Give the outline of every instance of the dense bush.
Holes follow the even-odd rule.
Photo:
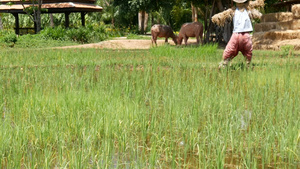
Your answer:
[[[68,29],[66,32],[66,36],[73,41],[81,43],[85,43],[89,42],[91,32],[90,34],[90,32],[87,28],[81,27],[80,28],[74,29]]]
[[[52,28],[46,28],[39,33],[46,39],[61,40],[69,40],[74,41],[80,43],[89,43],[102,41],[110,37],[120,36],[124,35],[123,31],[120,29],[116,29],[112,28],[108,25],[106,25],[102,23],[98,24],[94,24],[88,25],[86,27],[70,28],[66,28],[68,29],[58,26],[60,27]]]
[[[16,43],[18,39],[15,33],[11,30],[12,31],[8,30],[1,30],[0,33],[0,43],[1,41],[4,45],[5,46],[13,47],[15,43]]]
[[[87,25],[86,27],[71,28],[67,28],[67,29],[62,26],[54,27],[55,28],[48,27],[44,28],[39,34],[31,34],[33,35],[28,34],[17,37],[13,30],[0,30],[0,47],[8,47],[6,46],[26,48],[34,47],[38,48],[47,46],[50,47],[65,45],[70,45],[78,43],[93,43],[102,41],[112,37],[116,37],[123,36],[131,31],[130,29],[122,28],[123,29],[113,27],[112,25],[107,25],[103,23],[95,23]]]
[[[66,36],[66,32],[65,28],[64,28],[60,26],[53,28],[50,27],[46,28],[39,33],[43,36],[43,37],[55,40],[65,40],[69,38]]]
[[[16,34],[11,33],[11,34],[6,35],[4,38],[4,42],[9,43],[16,43],[17,42],[17,38]]]

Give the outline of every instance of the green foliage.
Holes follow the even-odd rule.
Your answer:
[[[118,27],[122,26],[125,27],[130,27],[131,29],[137,25],[138,23],[138,10],[136,9],[132,9],[127,1],[123,0],[115,0],[114,3],[114,7],[118,10],[116,14],[115,15],[114,22],[115,20],[115,26]],[[123,2],[118,2],[121,1]]]
[[[15,4],[14,2],[8,2],[5,4],[11,6]]]
[[[83,27],[79,27],[81,28],[72,29],[68,29],[66,32],[66,35],[73,41],[81,43],[87,43],[89,40],[91,36],[90,35],[89,30]]]
[[[51,38],[48,38],[41,34],[27,34],[18,37],[18,41],[15,45],[15,48],[43,48],[60,46],[64,46],[73,45],[78,44],[67,39],[61,40],[63,39],[59,39],[55,40]]]
[[[107,24],[110,24],[112,20],[112,14],[108,13],[103,13],[101,18],[101,22],[102,21]]]
[[[281,49],[281,56],[284,57],[293,57],[294,55],[294,46],[292,45],[283,45],[285,46],[281,46],[280,51]]]
[[[178,30],[183,23],[192,21],[191,3],[201,9],[198,14],[199,14],[199,20],[203,20],[206,10],[210,11],[213,1],[181,0],[104,0],[97,0],[96,3],[104,8],[103,12],[99,13],[89,13],[85,16],[87,23],[98,23],[101,21],[107,24],[113,24],[117,28],[125,27],[131,29],[129,30],[137,32],[138,16],[138,12],[141,10],[145,10],[150,13],[149,23],[150,27],[153,24],[158,23],[170,25],[174,30]],[[3,26],[6,29],[11,29],[15,27],[14,20],[15,22],[13,15],[9,14],[2,14]],[[287,9],[283,7],[281,8],[274,8],[273,4],[280,1],[278,0],[265,0],[266,5],[264,9],[266,13],[270,12],[283,11]],[[80,13],[70,13],[70,27],[79,27],[81,24]],[[26,15],[19,15],[20,19],[20,27],[33,28],[34,25],[31,19]],[[53,21],[55,26],[64,26],[65,20],[65,14],[53,14]],[[50,18],[48,14],[42,14],[42,28],[46,29],[50,24]],[[27,9],[31,14],[37,8],[32,6]],[[223,6],[229,7],[229,1],[222,0]],[[84,37],[84,30],[78,30],[77,33],[81,33]],[[37,1],[33,1],[31,2],[37,3]]]
[[[8,45],[12,45],[12,42],[14,47],[25,48],[29,48],[34,47],[38,48],[47,47],[60,46],[70,44],[80,43],[81,44],[86,43],[90,43],[99,42],[107,39],[111,37],[117,37],[122,36],[128,33],[131,29],[119,29],[115,28],[110,25],[106,25],[102,23],[98,24],[94,23],[86,26],[87,27],[71,28],[65,29],[64,27],[60,26],[53,28],[47,27],[38,34],[28,34],[17,37],[13,30],[8,31],[4,30],[0,31],[0,46],[6,47],[8,43]]]
[[[39,10],[39,7],[37,6],[28,6],[30,7],[25,7],[27,8],[23,9],[26,13],[31,15],[35,13],[34,12]],[[46,12],[49,10],[47,9],[42,8],[41,10],[40,8],[41,12]]]
[[[1,30],[0,33],[0,44],[1,42],[5,44],[4,45],[6,48],[7,46],[10,47],[14,47],[15,43],[19,40],[18,39],[16,35],[13,31],[5,30]]]
[[[286,12],[287,10],[288,9],[284,6],[280,7],[274,7],[274,4],[280,2],[284,2],[280,0],[265,0],[265,9],[264,7],[265,11],[263,12],[267,13],[282,12]]]
[[[5,35],[3,39],[4,39],[4,42],[9,43],[16,43],[17,41],[17,37],[15,33],[10,33],[6,35]]]
[[[48,38],[55,40],[71,40],[80,43],[85,43],[102,41],[108,38],[109,37],[116,35],[110,32],[112,31],[106,31],[106,26],[103,24],[98,25],[94,24],[96,25],[89,25],[85,27],[73,28],[66,29],[62,27],[51,28],[47,28],[41,31],[41,33],[40,33],[43,37]]]
[[[155,0],[132,0],[128,1],[122,0],[114,0],[114,5],[118,10],[115,17],[116,25],[122,25],[126,27],[131,27],[138,24],[138,12],[142,10],[143,10],[149,13],[157,11],[159,11],[162,16],[168,25],[170,22],[170,12],[175,3],[175,0],[163,0],[159,1]]]
[[[61,26],[57,26],[59,27],[52,28],[48,27],[41,31],[40,34],[46,38],[49,38],[55,40],[64,40],[68,39],[67,35],[66,34],[66,29]]]
[[[187,22],[191,22],[192,20],[192,13],[190,9],[185,5],[182,7],[178,6],[174,6],[173,10],[171,12],[171,16],[173,23],[173,28],[174,30],[178,30],[180,29],[182,24]]]

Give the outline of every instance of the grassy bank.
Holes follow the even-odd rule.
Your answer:
[[[278,52],[255,51],[252,69],[245,69],[243,57],[237,57],[229,68],[219,71],[217,67],[223,52],[215,46],[208,45],[200,48],[179,48],[164,46],[147,50],[102,50],[98,49],[42,50],[0,50],[1,89],[0,108],[2,114],[0,136],[0,167],[5,168],[168,168],[228,168],[232,167],[249,168],[296,168],[300,166],[299,147],[300,130],[299,117],[300,113],[299,66],[300,59],[297,55],[289,57],[280,57]]]

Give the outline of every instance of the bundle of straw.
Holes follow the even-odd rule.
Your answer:
[[[295,19],[299,19],[300,17],[300,4],[295,4],[297,5],[293,5],[292,8],[292,12]]]
[[[248,10],[249,17],[252,19],[260,19],[262,17],[262,13],[260,13],[260,11],[256,9],[250,9],[252,10]]]
[[[232,20],[232,19],[234,15],[235,7],[228,9],[220,13],[216,14],[212,17],[212,22],[218,25],[219,26],[224,27],[226,20]]]
[[[219,26],[224,27],[225,23],[227,20],[232,21],[232,20],[234,16],[235,10],[237,8],[233,7],[224,11],[214,15],[212,18],[212,22],[218,25]],[[248,5],[244,7],[247,9],[250,18],[253,19],[260,19],[262,15],[257,8],[261,8],[264,7],[264,0],[254,0],[256,1],[251,1],[248,3],[245,4]]]
[[[249,3],[249,7],[248,7],[250,10],[256,8],[260,8],[264,7],[264,0],[256,0],[254,1],[250,1]]]

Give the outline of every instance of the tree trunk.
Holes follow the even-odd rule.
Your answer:
[[[217,6],[220,12],[224,11],[224,6],[223,8],[222,0],[218,0],[217,2]]]
[[[192,14],[192,20],[193,22],[197,22],[198,20],[198,14],[197,9],[191,2]]]
[[[148,18],[148,14],[144,11],[140,11],[138,16],[140,17],[138,17],[139,23],[139,31],[142,33],[140,34],[145,34],[147,28]]]
[[[2,30],[3,29],[2,16],[0,16],[0,30]]]
[[[213,24],[211,20],[212,17],[215,12],[215,4],[216,0],[214,0],[213,3],[212,8],[210,12],[209,21],[209,25],[208,25],[206,34],[205,41],[206,43],[210,41],[209,40],[210,36],[213,31]]]
[[[208,19],[211,19],[209,18],[208,17],[208,8],[207,10],[208,3],[209,2],[205,1],[205,7],[206,5],[205,14],[204,18],[205,16],[204,21],[204,30],[208,31],[207,30],[208,26]],[[205,38],[204,37],[204,39],[205,39]]]
[[[49,14],[50,18],[50,27],[54,28],[52,27],[56,26],[54,25],[54,21],[53,14],[51,13]]]
[[[151,26],[155,25],[154,24],[154,20],[153,11],[151,14]]]
[[[27,11],[25,5],[24,7],[24,3],[22,3],[23,9],[30,17],[30,19],[34,22],[35,32],[35,33],[39,33],[41,29],[41,9],[42,9],[41,7],[43,3],[43,0],[38,0],[37,8],[33,8],[36,6],[36,2],[34,1],[32,1],[33,13],[31,13]]]
[[[114,14],[115,12],[113,7],[112,12],[111,18],[112,17],[111,23],[114,28],[115,25],[115,21]]]
[[[36,33],[39,33],[41,30],[41,12],[39,9],[36,14],[35,22],[36,24]]]
[[[41,30],[41,12],[42,0],[38,0],[38,6],[36,10],[34,10],[34,14],[32,15],[34,15],[35,29],[35,33],[39,33]]]
[[[138,15],[139,30],[141,34],[143,34],[144,28],[144,20],[143,16],[144,12],[142,11],[140,11]]]

